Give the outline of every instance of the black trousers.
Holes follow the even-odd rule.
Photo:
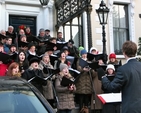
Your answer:
[[[77,94],[78,102],[80,110],[81,110],[83,106],[87,106],[87,108],[89,104],[90,106],[91,98],[91,94]]]

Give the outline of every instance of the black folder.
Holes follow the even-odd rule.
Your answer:
[[[29,43],[27,42],[25,42],[19,41],[18,46],[21,47],[28,47]]]
[[[79,64],[82,68],[87,67],[94,69],[100,68],[99,67],[98,61],[92,62],[88,62],[84,60],[81,58],[79,60]]]
[[[89,61],[91,61],[95,59],[95,61],[97,61],[104,58],[104,55],[103,54],[99,54],[95,55],[90,53],[87,53],[87,57]]]
[[[62,50],[64,46],[67,46],[68,42],[60,42],[58,40],[56,46],[57,44],[57,50]]]
[[[50,62],[53,67],[55,62],[53,61],[58,60],[58,56],[54,55],[50,55]]]
[[[9,53],[10,59],[11,59],[15,61],[16,61],[16,60],[18,57],[18,52],[14,52],[10,54]]]
[[[79,71],[72,68],[69,68],[69,70],[70,74],[74,77],[75,80],[80,74],[80,72]]]
[[[47,74],[56,74],[60,72],[60,71],[59,67],[58,69],[53,69],[46,67],[44,67],[43,70],[44,73]]]
[[[47,80],[44,78],[39,76],[35,76],[28,80],[28,82],[34,81],[33,82],[35,81],[39,83],[43,83]]]
[[[67,87],[75,83],[73,82],[75,81],[73,81],[69,79],[64,76],[63,77],[61,82],[61,86]]]
[[[81,58],[79,60],[79,64],[82,68],[87,67],[89,67],[88,62],[84,60]]]
[[[32,59],[34,57],[38,58],[40,60],[43,58],[41,57],[45,54],[39,55],[41,56],[29,54],[27,59],[28,59],[29,62],[31,58]]]
[[[10,63],[8,61],[10,60],[10,56],[8,54],[0,52],[0,61],[1,61],[6,64],[6,63]]]

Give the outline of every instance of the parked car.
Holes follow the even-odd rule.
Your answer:
[[[0,113],[55,113],[54,109],[53,109],[47,101],[42,95],[34,86],[23,79],[22,78],[12,77],[4,76],[6,77],[0,77]]]

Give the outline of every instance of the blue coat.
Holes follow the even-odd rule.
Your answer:
[[[108,77],[103,77],[102,81],[104,88],[108,89],[108,90],[113,92],[114,91],[118,89],[121,90],[122,94],[122,113],[141,113],[141,63],[139,62],[135,59],[130,59],[129,61],[118,69],[114,79],[111,83],[107,78]]]

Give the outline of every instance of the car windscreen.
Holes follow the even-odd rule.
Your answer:
[[[5,91],[0,91],[0,113],[48,113],[47,109],[45,108],[41,102],[32,91],[27,90],[23,91],[25,90],[3,90]]]

